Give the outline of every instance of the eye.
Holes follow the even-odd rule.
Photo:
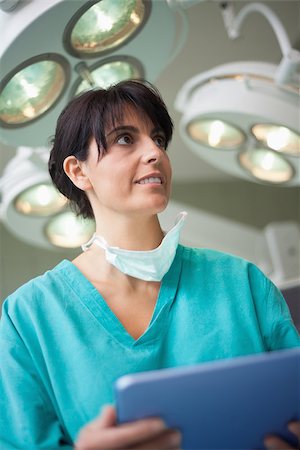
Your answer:
[[[132,137],[128,134],[124,134],[119,136],[118,135],[116,142],[121,145],[129,145],[133,143],[133,141]]]
[[[167,145],[166,144],[166,139],[165,137],[161,135],[158,135],[154,137],[153,140],[157,146],[162,148],[165,149],[166,149]]]

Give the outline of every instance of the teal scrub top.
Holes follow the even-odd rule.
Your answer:
[[[300,346],[300,338],[290,316],[288,308],[281,294],[256,266],[242,259],[212,250],[194,249],[179,245],[172,266],[163,279],[151,321],[144,334],[136,340],[128,333],[97,290],[70,261],[65,260],[53,269],[23,285],[4,302],[0,330],[0,448],[4,450],[19,449],[71,449],[81,427],[98,415],[103,405],[114,402],[113,384],[119,376],[130,373],[178,366],[198,364],[202,362]]]

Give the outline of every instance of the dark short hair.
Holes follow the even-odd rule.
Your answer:
[[[158,90],[150,82],[139,80],[130,80],[121,82],[106,89],[89,90],[71,100],[61,113],[58,119],[49,160],[49,172],[53,182],[60,192],[69,199],[77,214],[90,218],[94,217],[93,211],[87,196],[84,191],[76,187],[65,173],[63,167],[64,159],[73,154],[78,160],[83,161],[87,160],[89,144],[93,137],[96,142],[100,158],[107,152],[107,145],[105,134],[109,126],[122,121],[124,112],[124,106],[130,106],[148,117],[155,127],[159,127],[165,133],[166,145],[171,141],[173,129],[173,122],[169,115],[165,104]]]

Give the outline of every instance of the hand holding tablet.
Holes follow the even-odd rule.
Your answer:
[[[118,419],[121,423],[149,417],[161,417],[169,427],[179,429],[183,433],[183,449],[248,449],[254,450],[264,448],[264,437],[269,434],[275,434],[297,448],[296,436],[288,431],[287,425],[291,421],[300,421],[300,349],[298,348],[200,364],[195,366],[166,369],[128,375],[120,378],[115,385]]]

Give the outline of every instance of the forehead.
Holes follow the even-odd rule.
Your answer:
[[[140,130],[145,129],[151,129],[155,127],[152,121],[145,111],[141,110],[130,105],[126,104],[122,108],[118,108],[114,115],[107,121],[106,130],[108,132],[118,127],[127,125],[134,126]]]

